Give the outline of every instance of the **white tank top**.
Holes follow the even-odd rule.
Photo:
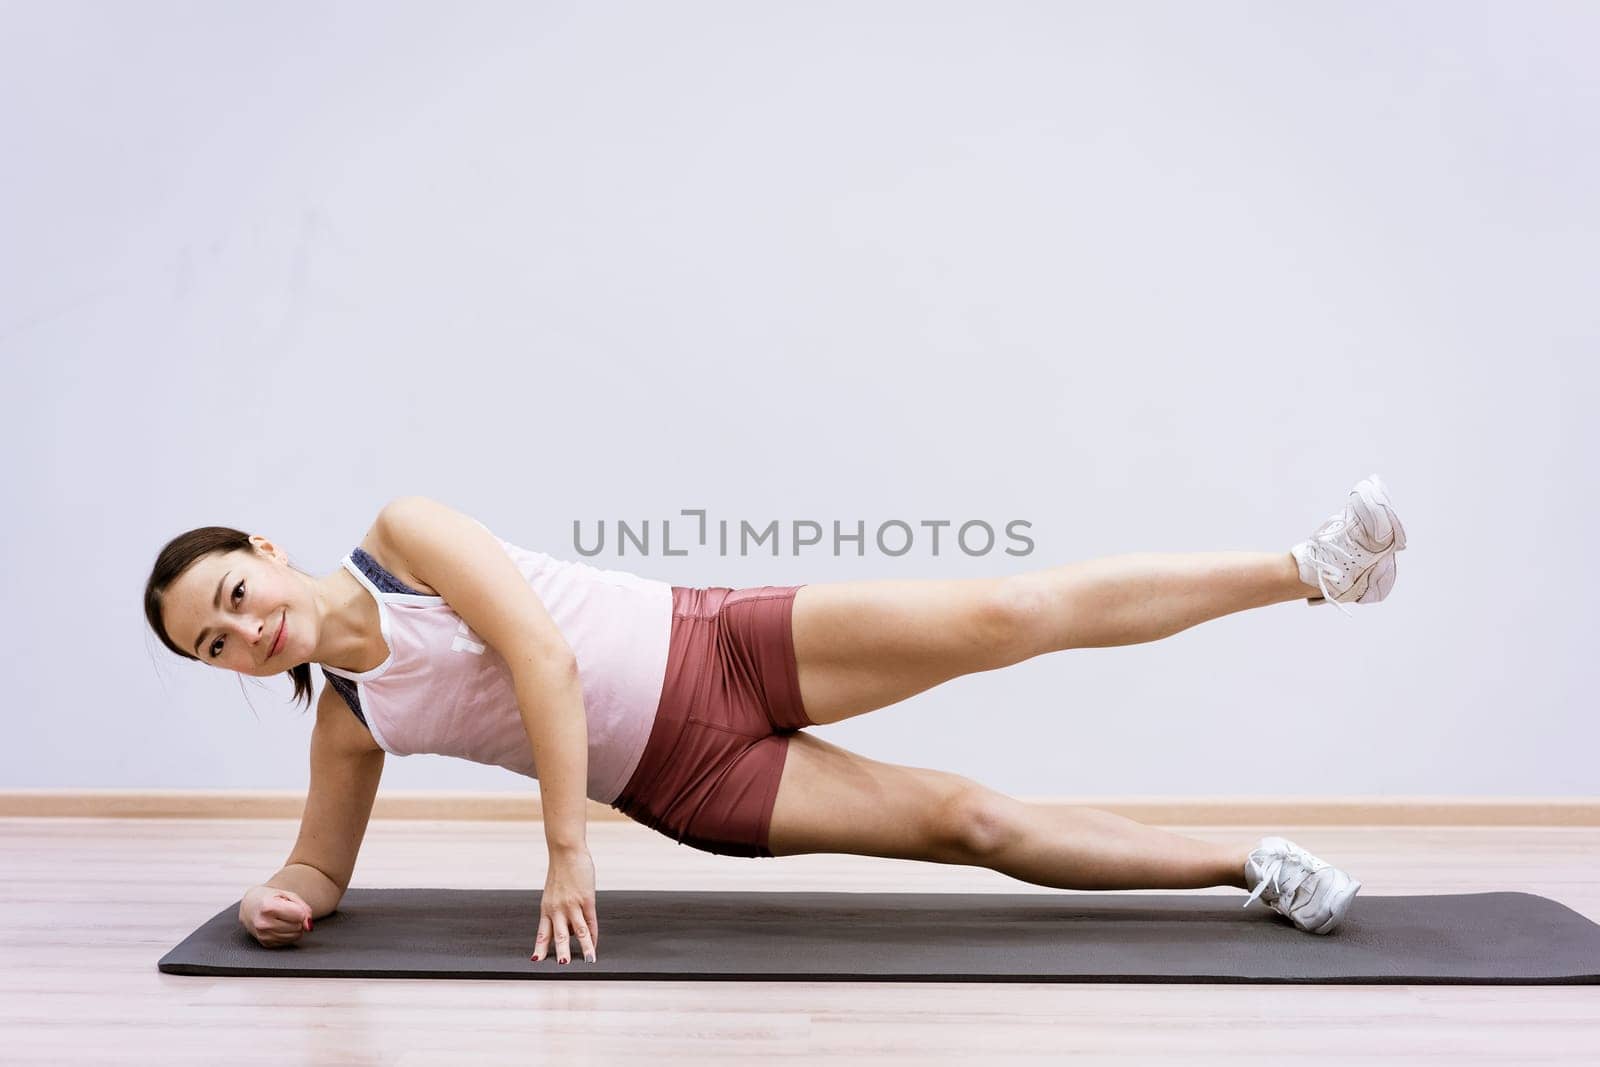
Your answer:
[[[363,718],[379,746],[394,756],[431,752],[499,766],[529,777],[538,778],[531,745],[519,711],[513,678],[502,656],[477,636],[440,596],[382,590],[355,560],[355,551],[340,561],[377,600],[382,636],[389,653],[383,664],[361,674],[321,664],[323,670],[354,683]],[[551,616],[576,658],[585,705],[588,739],[587,797],[610,805],[634,772],[648,740],[665,681],[673,607],[671,583],[566,560],[520,547],[495,536]],[[362,551],[365,562],[399,588],[406,588]]]

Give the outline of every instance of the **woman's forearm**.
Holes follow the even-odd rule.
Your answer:
[[[534,669],[525,667],[516,680],[516,693],[520,711],[531,743],[538,777],[547,844],[551,851],[586,848],[587,782],[588,735],[582,689],[575,661],[563,660]]]

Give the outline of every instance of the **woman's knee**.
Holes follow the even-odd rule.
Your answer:
[[[1033,657],[1041,652],[1041,642],[1048,615],[1040,586],[1029,574],[1016,574],[995,579],[986,605],[985,614],[995,644],[1007,664],[1018,663]]]
[[[1001,851],[1022,832],[1026,818],[1026,804],[974,781],[963,779],[963,786],[953,793],[946,805],[939,837],[956,858],[955,862],[979,864]]]

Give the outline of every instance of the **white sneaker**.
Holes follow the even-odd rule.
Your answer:
[[[1395,584],[1395,554],[1406,547],[1406,535],[1385,486],[1379,476],[1374,473],[1353,486],[1341,511],[1329,517],[1309,538],[1294,545],[1290,551],[1298,565],[1302,582],[1320,587],[1324,596],[1307,598],[1308,604],[1334,603],[1346,615],[1350,612],[1341,605],[1351,602],[1368,604],[1383,600]]]
[[[1254,887],[1244,908],[1259,898],[1293,922],[1299,929],[1317,934],[1328,934],[1341,923],[1362,886],[1361,882],[1282,837],[1264,836],[1246,860],[1246,880]]]

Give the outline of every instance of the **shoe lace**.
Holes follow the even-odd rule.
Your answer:
[[[1332,540],[1324,539],[1323,534],[1343,528],[1343,524],[1349,520],[1343,516],[1333,516],[1310,538],[1307,555],[1317,575],[1318,583],[1326,601],[1348,616],[1353,613],[1329,591],[1327,583],[1329,579],[1338,577],[1342,572],[1342,567],[1334,558],[1335,554],[1342,557],[1345,562],[1353,562],[1356,558],[1355,554]]]
[[[1274,854],[1264,866],[1261,879],[1243,906],[1247,907],[1261,896],[1270,884],[1275,892],[1275,899],[1282,900],[1286,891],[1292,903],[1293,895],[1305,878],[1322,866],[1311,854],[1298,846],[1291,845]]]

